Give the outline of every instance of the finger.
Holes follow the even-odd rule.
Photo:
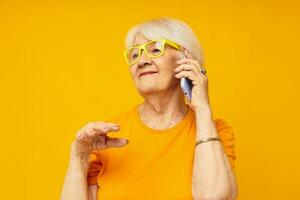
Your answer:
[[[180,65],[179,67],[175,68],[174,72],[176,73],[180,73],[178,72],[186,70],[188,71],[192,70],[193,71],[196,73],[200,73],[200,70],[196,67],[193,65],[185,64]]]
[[[200,70],[196,67],[193,65],[180,65],[184,67],[178,67],[174,69],[176,70],[174,70],[176,74],[177,74],[184,71],[190,72],[194,72],[192,73],[195,74],[196,77],[201,77],[205,79],[206,78],[207,78],[206,74],[202,73],[201,70]]]
[[[120,125],[115,123],[109,122],[99,121],[97,121],[92,124],[95,126],[102,126],[107,127],[105,126],[112,127],[120,127]]]
[[[89,129],[88,126],[85,126],[83,127],[77,132],[76,137],[78,140],[82,141],[86,141],[88,137],[87,132],[88,131],[90,131],[86,129]]]
[[[179,65],[184,64],[189,64],[194,65],[198,68],[199,68],[200,70],[201,66],[197,60],[185,58],[180,60],[179,59],[176,63]]]
[[[184,54],[185,52],[186,58],[193,59],[193,54],[192,56],[191,52],[186,49],[185,48]]]
[[[206,82],[207,82],[207,77],[203,75],[203,74],[199,76],[200,75],[197,75],[191,71],[182,71],[178,73],[175,76],[175,77],[181,79],[179,78],[185,77],[191,80],[194,87],[195,86],[200,85]]]
[[[104,133],[103,135],[98,136],[97,135],[94,139],[92,143],[92,148],[95,149],[106,149],[107,147],[106,140],[107,142],[108,135],[107,137]]]
[[[123,138],[114,138],[110,137],[105,134],[99,136],[96,136],[94,139],[92,143],[92,148],[95,149],[105,149],[115,147],[121,147],[127,144],[128,144],[128,140]]]
[[[180,67],[180,65],[184,65],[185,64],[190,65],[195,67],[196,70],[197,68],[197,72],[201,72],[201,70],[202,68],[197,60],[185,59],[177,61],[177,63]]]
[[[201,69],[201,73],[206,76],[206,72],[207,73],[205,68],[203,66]]]
[[[91,122],[89,123],[80,129],[77,134],[77,138],[81,139],[85,138],[90,135],[92,130],[93,130],[93,125],[94,127],[95,122]]]
[[[178,73],[174,76],[179,79],[183,77],[189,78],[192,82],[193,81],[197,79],[197,77],[194,72],[190,71],[182,71]]]
[[[96,122],[92,127],[91,135],[96,134],[105,134],[109,132],[116,132],[120,130],[120,126],[115,124],[103,122]]]
[[[129,140],[122,138],[109,138],[108,136],[106,143],[108,148],[113,147],[122,147],[129,143]]]
[[[105,122],[101,121],[98,123],[103,123],[107,125],[114,126],[120,126],[120,125],[115,123],[109,122]]]
[[[91,142],[92,139],[97,135],[107,134],[109,132],[113,131],[115,132],[120,130],[120,126],[112,123],[100,122],[90,122],[89,124],[84,127],[79,131],[76,138],[82,141]]]

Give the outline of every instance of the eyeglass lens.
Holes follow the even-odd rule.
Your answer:
[[[164,44],[163,42],[159,41],[155,41],[148,43],[145,47],[146,53],[151,56],[158,56],[163,52]],[[131,48],[127,53],[127,57],[130,63],[134,63],[139,57],[139,48],[135,47],[137,48]]]

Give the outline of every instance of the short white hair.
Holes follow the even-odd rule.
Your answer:
[[[161,18],[148,20],[138,24],[132,27],[127,33],[125,44],[126,48],[129,48],[134,45],[136,35],[140,33],[141,34],[148,39],[152,40],[153,39],[159,39],[164,38],[175,42],[189,50],[194,57],[200,64],[200,65],[204,65],[204,55],[203,50],[200,44],[196,35],[190,26],[184,22],[179,20],[167,17],[163,17]]]

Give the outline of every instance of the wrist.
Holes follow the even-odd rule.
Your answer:
[[[212,119],[212,111],[210,107],[211,106],[206,105],[208,106],[199,106],[195,107],[195,114],[196,118],[202,118],[200,119],[205,118]]]
[[[209,137],[202,139],[196,140],[195,146],[199,145],[199,144],[211,141],[221,141],[220,137],[218,136],[214,137]]]
[[[217,133],[198,133],[197,131],[196,138],[197,142],[199,140],[207,139],[208,138],[219,137],[219,134]]]
[[[81,153],[76,150],[75,143],[72,143],[71,148],[71,159],[73,160],[77,160],[83,162],[87,162],[89,159],[89,155],[91,154],[87,153]]]

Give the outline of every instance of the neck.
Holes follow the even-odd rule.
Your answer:
[[[161,92],[144,96],[145,101],[140,105],[139,109],[140,117],[143,122],[149,126],[154,128],[161,129],[167,128],[174,125],[184,117],[188,110],[188,105],[185,104],[184,97],[182,92],[180,88],[175,90]]]

